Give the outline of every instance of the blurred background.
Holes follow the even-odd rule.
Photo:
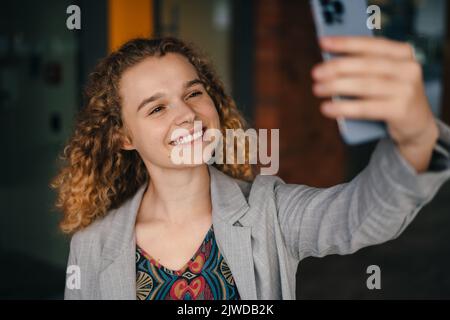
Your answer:
[[[323,117],[318,110],[319,102],[311,93],[310,68],[321,60],[308,1],[277,0],[80,0],[16,0],[0,2],[0,299],[63,299],[65,270],[68,253],[69,238],[58,231],[59,213],[52,209],[55,194],[49,187],[49,182],[56,173],[56,159],[72,130],[74,115],[82,106],[82,90],[88,74],[98,60],[130,38],[141,36],[173,35],[194,43],[212,59],[221,78],[253,128],[280,128],[280,175],[286,182],[326,187],[351,180],[367,164],[375,142],[351,148],[341,142],[335,122]],[[432,202],[424,208],[408,229],[394,242],[364,249],[350,256],[329,256],[321,259],[309,258],[300,263],[297,275],[297,299],[349,299],[450,298],[450,184],[446,183]],[[450,124],[450,31],[448,21],[450,9],[445,0],[379,0],[370,2],[382,8],[382,28],[378,34],[412,43],[423,66],[427,93],[435,115]],[[369,291],[366,286],[366,267],[374,264],[381,267],[382,290]],[[73,12],[67,13],[67,8],[74,3],[81,11],[81,29],[68,30],[65,22]]]

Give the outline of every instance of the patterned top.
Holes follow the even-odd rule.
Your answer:
[[[231,272],[224,258],[219,251],[214,235],[213,226],[211,226],[198,250],[190,260],[178,271],[171,270],[163,266],[136,244],[136,292],[138,300],[241,300]]]

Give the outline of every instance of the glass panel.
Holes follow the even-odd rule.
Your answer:
[[[1,147],[0,168],[0,248],[3,256],[9,257],[1,267],[13,284],[5,284],[12,290],[7,293],[10,297],[49,297],[55,293],[50,290],[57,288],[59,293],[64,280],[65,258],[68,244],[58,230],[59,214],[52,210],[54,195],[49,186],[50,180],[56,172],[56,158],[69,134],[73,123],[73,118],[78,106],[78,75],[76,62],[78,53],[77,33],[66,28],[66,10],[72,1],[51,0],[37,1],[17,0],[0,3],[0,141]],[[36,271],[36,277],[31,276]]]
[[[165,36],[172,35],[187,41],[193,42],[212,59],[214,65],[228,92],[231,93],[230,54],[230,40],[231,6],[231,0],[159,0],[159,13],[156,33]]]

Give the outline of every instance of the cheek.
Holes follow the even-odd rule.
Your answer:
[[[208,119],[216,124],[220,123],[219,122],[219,115],[217,110],[213,102],[205,111],[205,115]]]
[[[158,126],[153,124],[149,124],[146,120],[140,122],[137,126],[135,135],[135,143],[137,148],[140,149],[146,153],[151,152],[152,149],[159,147],[164,143],[166,137],[165,134],[166,133],[163,126]]]

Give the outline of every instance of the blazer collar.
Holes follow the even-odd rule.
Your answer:
[[[225,258],[230,268],[242,299],[256,299],[256,291],[253,262],[251,248],[251,228],[242,224],[238,221],[249,209],[248,203],[242,191],[236,181],[213,166],[208,165],[210,177],[210,187],[212,206],[212,217],[216,240],[221,253]],[[110,213],[112,219],[102,253],[102,261],[100,279],[101,295],[103,299],[136,299],[135,238],[135,221],[147,184],[143,184],[134,196],[127,201],[120,207]]]

